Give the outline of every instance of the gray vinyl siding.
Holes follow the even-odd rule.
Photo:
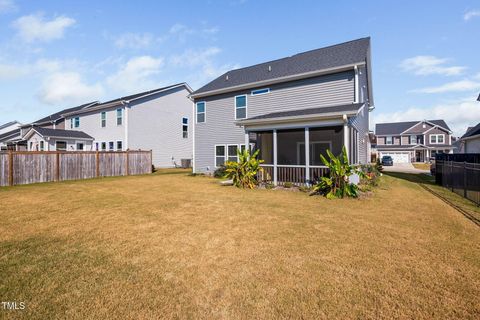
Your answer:
[[[480,137],[479,137],[472,139],[464,140],[465,145],[464,146],[464,153],[480,153]]]
[[[128,109],[128,148],[132,150],[137,149],[152,150],[153,164],[157,167],[170,167],[181,164],[181,159],[192,159],[192,149],[193,137],[192,126],[193,122],[192,111],[192,101],[188,98],[189,92],[184,87],[180,87],[173,90],[151,96],[131,103]],[[188,138],[183,138],[182,129],[182,117],[188,118],[189,126]]]
[[[212,173],[215,169],[214,156],[215,158],[214,148],[215,144],[243,144],[245,140],[243,128],[235,126],[235,111],[234,96],[247,94],[247,118],[275,112],[313,108],[352,103],[354,99],[354,75],[353,71],[339,73],[267,86],[263,86],[230,93],[195,99],[195,102],[206,101],[206,122],[195,124],[195,166],[196,172]],[[253,89],[270,88],[270,92],[266,94],[253,96],[250,94]],[[368,117],[361,121],[368,121]],[[366,128],[368,131],[368,122]]]
[[[368,145],[369,141],[368,137],[369,129],[369,114],[368,105],[365,105],[358,115],[357,115],[351,119],[351,123],[354,128],[358,131],[358,159],[359,163],[365,164],[370,161],[369,149]],[[367,75],[366,71],[364,67],[360,67],[358,76],[359,80],[359,96],[360,102],[365,102],[368,96],[367,91],[368,86],[367,79]]]
[[[437,128],[435,128],[426,133],[425,136],[425,144],[428,146],[434,147],[438,145],[439,144],[431,144],[430,141],[430,135],[440,134],[444,134],[444,143],[440,144],[443,145],[450,145],[450,141],[449,134],[445,131],[441,129]]]

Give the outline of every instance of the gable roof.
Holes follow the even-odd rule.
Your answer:
[[[382,123],[376,124],[375,133],[377,135],[396,135],[400,134],[416,125],[423,121],[408,121],[406,122]],[[438,119],[440,120],[425,120],[428,122],[446,129],[450,131],[450,129],[444,120]],[[422,133],[421,131],[417,133]],[[426,131],[428,130],[423,130]]]
[[[5,128],[16,124],[21,125],[21,123],[15,120],[13,121],[11,121],[4,124],[0,125],[0,129],[4,129]]]
[[[62,116],[78,114],[98,110],[115,106],[119,105],[123,105],[131,102],[135,100],[143,98],[151,95],[170,90],[174,89],[178,87],[185,87],[190,94],[193,91],[187,83],[183,82],[152,90],[151,90],[118,98],[101,103],[98,103],[87,108],[81,109],[62,112]]]
[[[62,114],[79,110],[93,106],[99,103],[96,100],[95,102],[91,102],[74,107],[62,110],[45,117],[33,122],[30,124],[25,125],[22,127],[26,127],[32,125],[47,123],[53,122],[58,120],[62,118]]]
[[[462,139],[470,137],[477,135],[480,135],[480,123],[477,124],[477,125],[473,127],[469,127],[465,133],[461,138]]]
[[[27,136],[29,136],[31,132],[35,131],[39,134],[44,137],[62,138],[71,139],[81,139],[94,140],[94,138],[87,134],[81,131],[70,130],[56,129],[45,128],[41,127],[34,126],[25,134],[24,138],[27,139]]]
[[[0,135],[0,142],[3,142],[13,140],[11,139],[17,137],[20,138],[21,136],[21,129],[19,128],[4,133]]]
[[[353,65],[366,63],[370,55],[370,38],[368,37],[301,53],[288,57],[234,70],[229,71],[204,86],[192,93],[192,97],[204,95],[222,90],[225,91],[230,88],[234,90],[240,86],[262,82],[266,82],[277,79],[282,79],[297,75],[301,75],[310,74],[324,70],[324,71],[348,66],[352,69]]]
[[[478,95],[477,101],[480,101],[480,93],[479,96]]]

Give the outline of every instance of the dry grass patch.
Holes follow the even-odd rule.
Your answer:
[[[428,163],[413,163],[411,164],[415,167],[414,168],[422,170],[428,170],[429,172],[431,165]]]
[[[9,315],[30,319],[71,318],[81,319],[134,318],[194,318],[217,319],[288,318],[334,319],[375,318],[411,318],[420,319],[445,318],[474,319],[479,317],[480,271],[480,234],[477,227],[445,204],[412,182],[387,176],[374,196],[360,200],[327,200],[321,197],[309,197],[302,193],[266,190],[244,190],[219,186],[216,180],[174,170],[153,175],[14,187],[0,190],[0,271],[2,275],[0,294],[2,300],[26,301],[27,308],[25,312],[0,311],[0,316]]]

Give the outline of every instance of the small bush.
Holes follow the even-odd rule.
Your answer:
[[[284,188],[292,188],[294,186],[292,182],[285,182],[283,185]]]
[[[312,187],[308,186],[301,186],[297,189],[299,189],[299,191],[306,193],[310,193],[312,191]]]
[[[269,189],[274,189],[275,187],[275,185],[274,184],[270,182],[267,182],[264,184],[265,188],[271,190]]]
[[[221,166],[217,168],[214,172],[213,176],[216,178],[222,178],[224,177],[226,173],[226,169],[225,165],[221,165]]]

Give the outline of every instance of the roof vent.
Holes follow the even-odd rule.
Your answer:
[[[272,69],[270,64],[268,67],[268,72],[271,72]]]
[[[228,73],[225,78],[225,81],[228,81],[229,79]]]

